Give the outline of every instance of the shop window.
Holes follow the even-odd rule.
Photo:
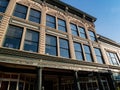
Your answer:
[[[84,28],[80,27],[78,27],[79,33],[81,38],[86,38],[86,33]]]
[[[93,61],[92,58],[92,54],[89,46],[85,45],[84,44],[84,48],[86,59],[88,62],[92,62]]]
[[[83,53],[82,49],[81,44],[77,43],[74,43],[74,47],[76,59],[81,60],[83,60]]]
[[[66,22],[64,20],[60,19],[58,19],[58,30],[65,32],[66,32]]]
[[[77,27],[76,25],[71,23],[70,26],[71,26],[71,30],[73,35],[78,36],[78,32]]]
[[[9,1],[10,0],[0,0],[0,12],[3,12],[4,13],[8,5]]]
[[[16,4],[16,5],[13,15],[17,17],[25,19],[26,17],[27,11],[27,7],[19,4]]]
[[[103,59],[100,49],[96,48],[94,48],[95,54],[96,54],[97,62],[103,64],[103,62],[104,64]]]
[[[119,60],[117,54],[112,52],[107,52],[107,54],[109,61],[111,65],[119,65]]]
[[[24,46],[24,50],[35,52],[39,51],[38,50],[38,46],[39,38],[39,33],[35,31],[29,30],[27,30],[25,38]]]
[[[56,28],[56,22],[55,17],[50,15],[46,15],[46,26],[53,28]]]
[[[33,22],[40,23],[41,16],[41,12],[33,9],[30,10],[29,20]]]
[[[22,35],[23,29],[23,28],[15,26],[9,25],[5,38],[3,46],[6,47],[10,48],[19,49]]]
[[[46,38],[46,48],[45,53],[51,55],[55,55],[56,57],[57,53],[57,38],[53,36],[47,35]]]
[[[90,38],[92,41],[96,41],[96,37],[94,32],[89,30],[89,34]]]
[[[60,56],[63,57],[69,58],[70,57],[69,52],[69,46],[68,41],[64,39],[60,39],[59,41],[60,45]]]

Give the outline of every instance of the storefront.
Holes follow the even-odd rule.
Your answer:
[[[120,90],[120,73],[113,73],[113,77],[117,88],[117,90]]]

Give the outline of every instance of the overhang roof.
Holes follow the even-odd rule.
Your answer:
[[[54,6],[56,6],[56,7],[61,9],[65,11],[69,11],[68,12],[73,14],[79,17],[84,18],[88,21],[93,22],[97,21],[96,20],[96,18],[78,9],[74,7],[63,2],[59,0],[41,0],[42,1],[43,1]],[[39,2],[40,0],[33,0]]]

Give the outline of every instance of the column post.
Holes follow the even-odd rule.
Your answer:
[[[37,69],[38,75],[37,73],[38,81],[37,90],[42,90],[42,68],[41,67],[37,67]]]
[[[80,84],[78,78],[78,72],[76,71],[74,72],[75,76],[74,82],[75,84],[75,90],[82,90],[80,88]]]

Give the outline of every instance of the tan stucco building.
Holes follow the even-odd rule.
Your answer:
[[[119,72],[120,74],[120,67],[119,69],[120,61],[120,45],[113,41],[105,37],[96,34],[94,22],[96,21],[96,18],[84,12],[62,2],[58,0],[0,0],[0,90],[119,90],[120,85],[119,83],[120,77]]]

